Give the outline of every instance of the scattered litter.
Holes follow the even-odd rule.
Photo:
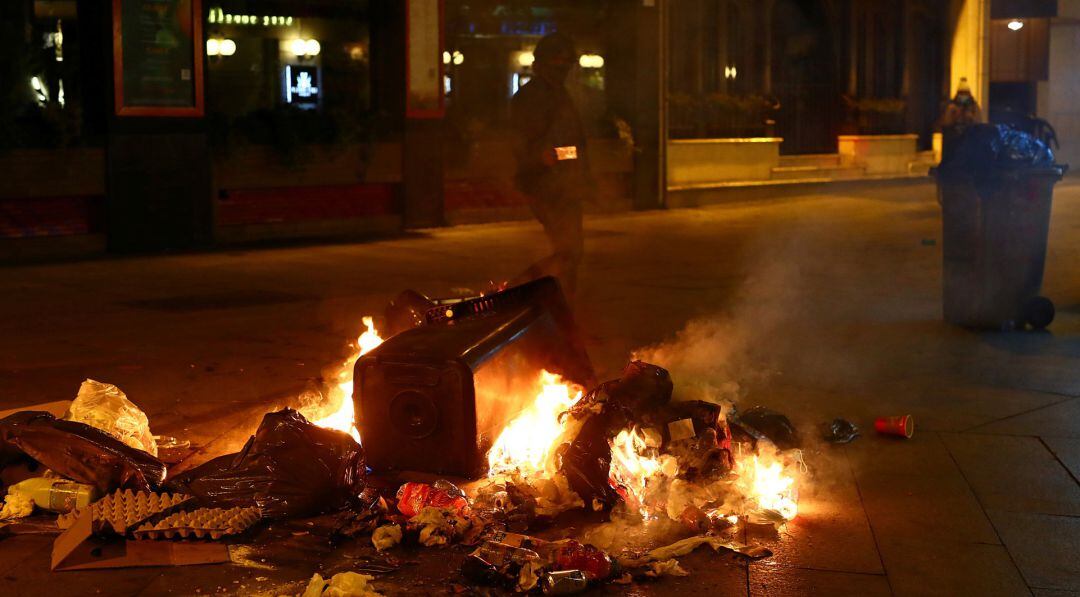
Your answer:
[[[758,440],[765,439],[770,441],[781,450],[798,448],[801,442],[797,430],[788,418],[784,415],[762,406],[755,406],[737,415],[733,422],[751,436]]]
[[[895,416],[881,417],[875,420],[875,429],[879,434],[887,435],[909,439],[913,436],[914,430],[914,418],[910,415]]]
[[[402,541],[403,535],[403,531],[400,525],[393,524],[378,527],[372,534],[372,543],[377,551],[384,551],[397,545]]]
[[[824,440],[830,443],[838,444],[851,442],[860,436],[859,430],[857,426],[849,421],[841,418],[835,418],[827,427],[824,436]]]
[[[0,421],[0,448],[7,452],[21,452],[62,477],[94,486],[98,491],[105,493],[120,488],[146,491],[157,488],[163,481],[165,474],[165,464],[143,450],[130,447],[107,433],[84,423],[57,419],[47,412],[21,411]]]
[[[193,495],[208,505],[223,507],[259,507],[265,516],[272,518],[300,517],[342,507],[360,495],[365,486],[366,478],[362,447],[346,433],[322,428],[311,423],[295,410],[286,409],[265,415],[258,429],[238,454],[221,456],[170,480],[169,488]]]
[[[28,496],[18,492],[13,492],[9,491],[5,497],[2,508],[0,508],[0,521],[5,521],[28,517],[33,513],[35,502]]]
[[[250,507],[225,509],[217,508],[202,508],[188,512],[181,512],[167,516],[156,523],[147,522],[139,526],[134,532],[135,537],[142,539],[207,539],[218,540],[224,537],[242,533],[259,521],[261,517],[259,509]]]
[[[415,516],[409,519],[407,528],[411,533],[415,533],[420,544],[429,547],[449,544],[455,540],[462,538],[471,527],[472,523],[469,519],[459,514],[457,510],[430,506],[424,508]]]
[[[353,572],[344,572],[333,575],[327,582],[319,573],[315,573],[306,588],[300,597],[382,597],[381,593],[377,592],[371,584],[374,577]]]
[[[619,559],[619,564],[625,568],[634,568],[647,565],[653,562],[663,561],[686,555],[692,552],[703,545],[707,545],[716,551],[727,550],[752,560],[764,559],[771,556],[772,552],[766,548],[741,544],[729,541],[721,537],[713,536],[697,536],[681,540],[670,545],[652,550],[638,558]]]
[[[399,489],[396,496],[398,502],[397,507],[399,511],[406,516],[412,517],[416,516],[427,507],[444,508],[459,514],[467,513],[469,509],[469,503],[461,490],[447,481],[440,481],[433,485],[409,482],[402,485]]]
[[[649,563],[646,572],[643,574],[648,577],[657,578],[664,576],[672,576],[681,577],[690,576],[689,572],[682,568],[678,561],[674,559],[659,561]]]
[[[51,477],[36,477],[24,480],[9,486],[8,493],[19,493],[28,497],[33,501],[34,505],[43,510],[59,513],[66,513],[78,508],[84,508],[99,497],[100,493],[91,485],[72,482],[64,479]]]
[[[549,572],[544,575],[541,586],[543,594],[548,595],[569,595],[579,593],[585,591],[588,586],[588,580],[587,576],[583,571],[577,570],[566,570]]]
[[[131,447],[142,450],[154,456],[158,455],[157,445],[149,427],[148,418],[117,386],[88,379],[82,384],[64,419],[88,424],[109,434]]]
[[[154,439],[157,446],[158,454],[159,459],[168,464],[175,464],[179,463],[185,458],[191,454],[191,443],[187,440],[183,440],[170,436],[165,436],[155,435]]]

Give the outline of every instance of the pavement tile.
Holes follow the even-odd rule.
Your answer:
[[[750,595],[756,597],[799,596],[844,597],[861,597],[888,596],[892,595],[888,580],[884,575],[858,574],[770,565],[768,566],[751,566],[750,571]]]
[[[25,562],[30,561],[47,561],[50,556],[54,537],[39,535],[15,535],[3,538],[0,542],[0,577],[5,577],[16,574]]]
[[[1011,555],[1030,586],[1049,589],[1080,591],[1080,518],[1028,513],[987,510],[989,515]]]
[[[882,542],[915,539],[961,543],[999,543],[997,536],[972,491],[937,434],[924,433],[906,441],[877,437],[868,438],[861,443],[852,444],[849,452],[861,497],[880,549]]]
[[[1038,438],[967,433],[963,434],[941,434],[945,442],[985,509],[1065,515],[1080,515],[1080,485]]]
[[[1026,413],[977,427],[970,430],[980,433],[986,433],[1048,437],[1057,437],[1080,438],[1080,399],[1070,399]]]
[[[1080,439],[1051,437],[1042,439],[1059,460],[1071,473],[1074,479],[1080,479]]]
[[[1032,588],[1033,597],[1075,597],[1080,596],[1080,591],[1071,591],[1050,589]]]
[[[750,536],[747,541],[769,547],[775,554],[769,561],[786,568],[801,568],[869,574],[882,574],[881,560],[849,465],[841,448],[814,458],[814,475],[801,483],[799,495],[799,517],[785,525],[779,536]]]
[[[1014,596],[1031,594],[1004,546],[975,543],[965,543],[922,537],[899,540],[879,540],[890,584],[896,596],[944,596],[973,595],[984,596]]]
[[[920,400],[905,411],[914,415],[919,430],[947,431],[962,431],[981,425],[1067,400],[1068,398],[1056,394],[981,385],[969,385],[950,380],[937,382],[927,390]]]

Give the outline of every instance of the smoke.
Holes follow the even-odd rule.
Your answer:
[[[743,281],[728,306],[720,312],[690,321],[671,339],[633,351],[634,358],[661,366],[669,370],[675,383],[675,400],[700,400],[721,404],[737,402],[746,395],[751,387],[765,382],[779,373],[780,356],[789,342],[785,334],[786,324],[803,313],[798,293],[802,276],[797,255],[800,243],[792,237],[779,251],[776,246],[746,251],[752,257],[743,263]]]

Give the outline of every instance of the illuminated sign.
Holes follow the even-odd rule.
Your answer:
[[[317,108],[320,98],[320,91],[318,77],[318,68],[314,66],[298,65],[285,65],[283,78],[285,103],[307,109]]]
[[[212,7],[208,13],[208,23],[213,24],[244,25],[254,26],[254,25],[268,26],[291,26],[295,19],[291,16],[252,15],[225,13],[221,7]]]

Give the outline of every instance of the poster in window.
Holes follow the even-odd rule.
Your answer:
[[[410,118],[441,118],[444,114],[443,74],[442,69],[443,35],[442,20],[443,4],[442,0],[406,0],[406,24],[407,32],[406,45],[406,115]]]
[[[113,42],[115,109],[118,116],[199,116],[203,115],[202,47],[201,0],[113,0]]]

